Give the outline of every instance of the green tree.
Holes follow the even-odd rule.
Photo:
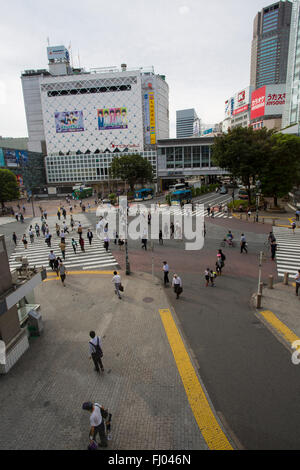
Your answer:
[[[273,197],[274,201],[274,206],[278,207],[278,198],[285,196],[294,186],[300,184],[300,137],[293,135],[287,135],[279,133],[273,135],[271,138],[271,147],[267,158],[265,158],[265,163],[261,177],[263,195]]]
[[[130,154],[126,155],[122,155],[117,157],[114,157],[110,168],[110,173],[111,177],[115,179],[119,179],[123,181],[127,181],[130,187],[131,191],[134,191],[134,187],[136,183],[144,184],[145,182],[149,182],[153,180],[153,174],[152,165],[144,158],[138,154]]]
[[[212,150],[212,158],[215,165],[230,172],[234,178],[240,178],[247,190],[249,203],[251,202],[251,185],[254,185],[256,180],[261,178],[262,172],[265,162],[266,155],[270,153],[270,139],[274,132],[264,128],[254,131],[252,127],[245,128],[241,127],[230,129],[228,133],[216,138]]]
[[[1,207],[4,208],[4,203],[18,198],[19,196],[19,188],[18,184],[17,179],[14,173],[9,170],[5,169],[0,169],[0,199]]]

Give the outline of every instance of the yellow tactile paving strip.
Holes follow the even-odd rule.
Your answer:
[[[88,270],[82,271],[78,270],[78,271],[67,270],[67,275],[113,275],[114,271],[108,271],[92,270]],[[44,282],[61,279],[59,278],[61,277],[57,277],[56,273],[52,272],[46,274],[48,278],[43,281]]]
[[[188,354],[171,313],[170,309],[160,309],[159,311],[163,325],[165,329],[170,346],[189,401],[190,405],[199,428],[210,450],[233,450],[231,445],[216,419],[197,376]]]
[[[264,310],[266,311],[258,312],[259,316],[260,315],[264,318],[271,327],[275,329],[278,334],[286,341],[288,342],[291,347],[294,341],[300,340],[300,338],[291,330],[283,323],[280,321],[274,313],[268,310]]]

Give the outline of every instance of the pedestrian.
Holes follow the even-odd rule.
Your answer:
[[[87,234],[87,237],[89,241],[90,246],[91,245],[93,237],[93,234],[91,230],[90,229],[89,227]]]
[[[60,209],[59,211],[58,209],[57,216],[59,221],[60,221],[61,215]]]
[[[299,221],[300,211],[299,209],[297,209],[295,214],[296,216],[296,221]]]
[[[49,265],[51,268],[53,272],[54,269],[54,262],[56,258],[56,256],[53,251],[54,250],[51,250],[49,256],[48,255],[49,261]]]
[[[70,224],[71,228],[71,231],[75,230],[74,229],[74,220],[71,214]]]
[[[142,244],[141,248],[144,248],[146,252],[147,250],[147,239],[145,235],[143,234],[142,238],[141,242],[142,240]]]
[[[32,227],[30,227],[29,234],[31,244],[34,243],[34,231],[33,233]]]
[[[277,249],[277,245],[276,240],[273,240],[271,243],[270,247],[271,249],[271,257],[272,261],[275,261],[275,257]]]
[[[60,234],[61,241],[64,241],[65,239],[65,233],[63,229],[61,229]]]
[[[42,223],[41,229],[44,237],[45,237],[46,227],[45,228],[45,223]]]
[[[117,231],[115,231],[114,234],[114,243],[115,245],[119,242],[118,241],[119,236]]]
[[[170,232],[171,239],[174,235],[174,228],[175,230],[174,224],[175,223],[171,222],[170,226],[170,230],[171,234]]]
[[[35,228],[36,236],[39,237],[40,235],[40,228],[38,224],[36,222]]]
[[[21,212],[19,216],[22,224],[23,222],[24,224],[24,217],[22,213]]]
[[[15,232],[13,232],[12,239],[15,245],[17,244],[17,237]]]
[[[240,248],[240,253],[244,253],[242,252],[245,251],[247,255],[247,252],[248,254],[247,245],[246,238],[244,234],[242,232],[240,242],[241,250]]]
[[[65,267],[62,261],[59,264],[59,272],[62,283],[65,288],[65,280],[67,272]]]
[[[179,297],[183,290],[182,287],[182,282],[180,277],[176,274],[174,274],[173,276],[172,285],[173,289],[174,287],[174,291],[176,294],[176,299],[179,299]]]
[[[92,359],[94,363],[95,369],[95,371],[99,373],[100,372],[99,367],[100,366],[101,371],[104,372],[104,369],[102,361],[103,353],[102,346],[102,342],[100,337],[96,335],[94,331],[91,331],[90,334],[91,341],[89,341],[89,345],[90,359]]]
[[[249,207],[247,214],[249,220],[251,216],[251,211]]]
[[[65,253],[66,245],[64,240],[60,240],[62,241],[60,242],[59,247],[60,247],[63,258],[65,261]]]
[[[163,245],[163,237],[162,230],[159,230],[159,244]]]
[[[124,240],[119,238],[118,240],[119,250],[122,250],[125,243]]]
[[[211,210],[211,218],[214,218],[214,207],[212,207]]]
[[[217,275],[220,275],[221,277],[222,271],[222,267],[220,261],[222,260],[218,258],[216,262],[216,269]]]
[[[60,226],[57,222],[55,227],[56,233],[58,238],[60,235]]]
[[[19,216],[18,212],[17,214],[16,212],[15,217],[17,222],[18,222]]]
[[[106,235],[104,238],[104,248],[106,249],[106,253],[108,251],[109,247],[109,242],[110,240],[108,236]]]
[[[151,223],[151,214],[149,211],[148,216],[148,225],[152,224]]]
[[[64,233],[68,233],[69,235],[68,226],[66,224],[66,222],[64,222],[63,227]]]
[[[22,241],[25,249],[27,249],[27,242],[28,244],[26,237],[26,236],[27,235],[23,234]]]
[[[211,209],[209,205],[207,208],[207,215],[209,218],[210,214]]]
[[[291,225],[291,226],[293,233],[294,235],[295,233],[296,224],[294,220]]]
[[[45,209],[43,214],[45,219],[46,221],[47,219],[47,212]]]
[[[169,272],[169,267],[166,261],[163,261],[163,265],[164,279],[164,286],[166,287],[169,282],[169,276],[168,278]]]
[[[55,272],[56,270],[57,278],[59,275],[59,266],[61,261],[62,261],[60,257],[56,257],[58,258],[55,258],[53,264]]]
[[[276,241],[276,239],[272,231],[269,233],[268,240],[268,241],[271,247],[271,243],[274,241]]]
[[[79,223],[77,232],[78,232],[80,239],[82,236],[83,230],[81,224],[82,223]]]
[[[121,299],[120,291],[121,283],[121,276],[116,272],[118,271],[114,271],[114,275],[112,279],[113,284],[114,282],[115,290],[115,294],[118,295],[119,299]]]
[[[85,252],[84,245],[84,239],[81,237],[79,237],[79,242],[81,249],[81,251]]]
[[[105,430],[104,419],[101,414],[105,411],[103,407],[97,403],[86,402],[82,404],[82,409],[91,412],[90,420],[90,424],[91,428],[89,434],[90,446],[93,442],[97,449],[96,437],[99,433],[100,441],[99,447],[108,447],[107,440]],[[95,447],[90,447],[93,448]]]
[[[225,264],[226,257],[224,253],[223,254],[222,249],[219,249],[218,251],[218,255],[216,256],[219,256],[220,255],[222,263],[222,268],[224,268]]]
[[[24,215],[26,210],[25,205],[22,206],[23,211]]]
[[[214,281],[217,275],[216,272],[215,272],[212,270],[210,270],[210,278],[211,286],[213,287],[215,286]]]
[[[72,206],[72,205],[70,205],[69,210],[71,214],[73,209]]]
[[[62,213],[65,220],[66,220],[66,211],[64,207]]]
[[[204,275],[205,277],[206,283],[206,287],[210,286],[209,285],[210,277],[210,270],[208,267],[205,271]]]
[[[299,268],[298,272],[295,277],[296,285],[296,296],[298,296],[298,292],[300,285],[300,270]]]
[[[73,237],[71,242],[74,253],[76,254],[76,250],[78,245],[75,239]]]
[[[47,243],[48,247],[51,247],[51,241],[52,235],[48,232],[50,231],[48,231],[45,236],[45,242]]]

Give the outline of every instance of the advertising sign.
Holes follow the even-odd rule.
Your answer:
[[[4,149],[0,148],[0,167],[4,167],[5,166],[5,162],[3,150]]]
[[[17,150],[16,151],[16,157],[19,164],[20,165],[26,165],[28,160],[28,155],[27,151]]]
[[[56,112],[55,117],[56,133],[75,132],[84,131],[83,120],[83,111],[68,111],[66,112]]]
[[[266,90],[266,86],[264,86],[252,92],[251,101],[251,117],[250,115],[251,120],[263,116],[265,113],[265,104]]]
[[[154,96],[154,92],[149,92],[149,105],[150,125],[150,143],[152,144],[156,144],[156,132],[155,127],[156,123],[155,118],[155,107]]]
[[[150,116],[149,101],[149,97],[148,93],[145,93],[144,96],[144,115],[145,119],[144,124],[145,144],[149,145],[150,143]]]
[[[67,49],[63,46],[50,46],[48,47],[47,48],[47,55],[49,60],[62,60],[67,59],[65,60],[69,61],[69,53]]]
[[[5,156],[6,166],[9,167],[17,167],[19,166],[19,162],[15,150],[5,149]]]
[[[119,108],[103,108],[97,110],[98,124],[98,129],[101,130],[128,129],[127,109],[128,108],[123,107]]]
[[[246,111],[250,108],[250,92],[252,88],[248,87],[244,89],[235,94],[235,99],[233,115],[236,115],[242,113]]]
[[[230,99],[225,102],[225,119],[231,117],[233,115],[234,107],[234,103],[235,101],[233,97],[230,98]]]

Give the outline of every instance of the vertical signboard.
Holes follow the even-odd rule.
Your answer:
[[[255,119],[259,117],[264,116],[265,112],[265,104],[266,90],[266,86],[264,86],[252,92],[251,101],[251,113],[250,120]]]
[[[145,117],[144,126],[145,144],[148,145],[150,144],[150,116],[149,101],[149,97],[148,93],[144,93],[144,115]]]
[[[156,139],[155,120],[155,109],[154,92],[149,92],[149,106],[150,126],[150,143],[152,144],[156,144]]]

